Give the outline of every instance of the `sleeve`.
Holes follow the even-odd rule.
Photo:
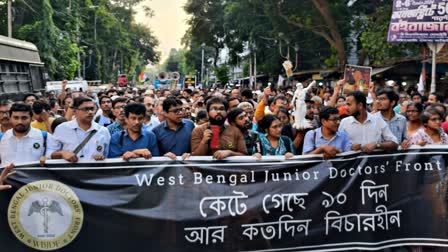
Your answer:
[[[295,155],[296,155],[296,152],[294,147],[293,142],[289,137],[288,139],[288,143],[286,143],[290,145],[290,149],[291,151],[290,152]]]
[[[105,136],[104,151],[103,155],[105,156],[103,157],[108,157],[110,143],[111,141],[111,136],[108,129],[104,128],[103,129],[104,133],[103,133]]]
[[[237,141],[238,145],[237,152],[241,153],[245,155],[247,155],[248,152],[247,149],[245,142],[245,140],[244,136],[238,128],[238,137]]]
[[[383,119],[379,118],[378,118],[381,128],[381,133],[383,141],[392,141],[398,144],[399,144],[397,139],[390,129],[386,122]]]
[[[311,130],[307,132],[304,138],[303,147],[302,155],[308,154],[310,152],[316,149],[315,146],[313,137],[314,133],[314,130]]]
[[[346,152],[351,151],[352,145],[352,144],[349,137],[344,133],[343,147],[342,152]]]
[[[147,147],[148,149],[151,153],[153,157],[161,156],[160,155],[159,149],[158,147],[156,135],[151,131],[148,131],[149,136],[149,143]]]
[[[191,140],[191,155],[196,156],[204,156],[208,154],[209,147],[208,144],[201,144],[202,137],[203,133],[202,127],[197,127],[192,131]]]
[[[62,133],[61,134],[62,129],[59,127],[57,127],[53,135],[49,134],[48,135],[47,140],[46,157],[51,159],[51,157],[52,153],[58,151],[62,149],[62,144],[60,140],[59,140]]]
[[[265,114],[264,112],[266,104],[265,103],[264,99],[262,99],[258,104],[258,105],[254,113],[254,117],[256,121],[258,121],[262,118],[263,118]]]
[[[123,154],[123,152],[120,145],[119,144],[119,138],[121,133],[117,132],[111,137],[108,154],[107,156],[108,158],[112,158],[121,157]]]

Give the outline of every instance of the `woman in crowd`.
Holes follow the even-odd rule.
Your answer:
[[[448,144],[448,136],[441,127],[442,118],[443,116],[441,112],[436,109],[432,108],[433,109],[429,109],[421,114],[420,119],[424,127],[419,129],[411,136],[409,138],[410,143],[422,146],[428,145],[439,144]]]
[[[258,122],[259,140],[258,152],[254,156],[261,158],[261,156],[273,156],[284,155],[285,159],[293,157],[295,152],[294,147],[290,138],[286,136],[281,135],[283,124],[277,116],[269,114],[265,116]]]
[[[408,139],[414,135],[419,129],[423,128],[423,126],[420,120],[420,117],[423,110],[423,105],[420,103],[414,103],[412,102],[407,105],[406,109],[407,127],[407,133]]]

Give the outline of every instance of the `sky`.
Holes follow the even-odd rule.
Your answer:
[[[185,4],[187,0],[146,0],[141,4],[151,7],[155,14],[152,18],[145,17],[141,7],[137,13],[136,20],[138,23],[142,23],[151,28],[155,35],[159,40],[159,50],[162,52],[161,63],[168,57],[171,48],[182,49],[181,40],[187,29],[186,21],[188,17],[182,8]]]

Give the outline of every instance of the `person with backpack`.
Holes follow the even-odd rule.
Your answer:
[[[307,132],[304,139],[303,152],[302,154],[323,154],[324,159],[328,159],[333,157],[337,154],[342,152],[346,152],[351,150],[352,145],[348,136],[345,132],[338,130],[341,119],[340,118],[338,109],[334,107],[328,106],[324,106],[319,113],[319,118],[321,125],[321,127]]]
[[[292,142],[290,138],[286,136],[281,135],[283,124],[277,116],[270,114],[268,114],[258,121],[259,140],[258,153],[254,154],[257,158],[261,158],[261,156],[279,156],[283,155],[287,159],[293,157],[295,153],[294,147]]]
[[[10,164],[21,164],[30,162],[39,161],[45,155],[47,132],[31,127],[32,114],[32,109],[30,105],[23,103],[14,103],[11,107],[9,112],[10,116],[10,123],[12,127],[1,136],[0,145],[0,157],[2,166]]]

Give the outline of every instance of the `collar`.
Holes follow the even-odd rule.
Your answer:
[[[2,138],[5,139],[10,139],[14,137],[15,139],[15,136],[13,130],[14,129],[10,129],[8,130],[4,133]],[[30,126],[30,130],[29,131],[22,139],[31,137],[35,132],[33,131],[38,129],[35,129]],[[39,130],[38,130],[39,132],[41,131]]]
[[[79,125],[77,119],[68,122],[68,127],[72,129],[79,129],[83,130]],[[95,130],[99,131],[101,127],[100,125],[93,121],[92,122],[91,127],[85,132],[91,132],[89,131]]]
[[[341,132],[339,130],[337,131],[336,132],[334,136],[329,140],[326,139],[323,135],[322,131],[322,127],[319,128],[315,130],[316,132],[316,138],[320,138],[325,140],[327,141],[331,141],[337,137],[340,137],[341,136]]]
[[[162,124],[162,127],[166,129],[170,129],[169,128],[168,124],[166,120],[163,121],[159,124]],[[177,126],[177,130],[183,127],[185,124],[184,120],[186,119],[182,119],[180,124]]]
[[[369,122],[373,122],[374,121],[374,117],[371,113],[367,112],[367,117],[364,123],[362,124],[365,124]],[[352,123],[361,124],[354,116],[351,116],[352,120],[351,124]]]

